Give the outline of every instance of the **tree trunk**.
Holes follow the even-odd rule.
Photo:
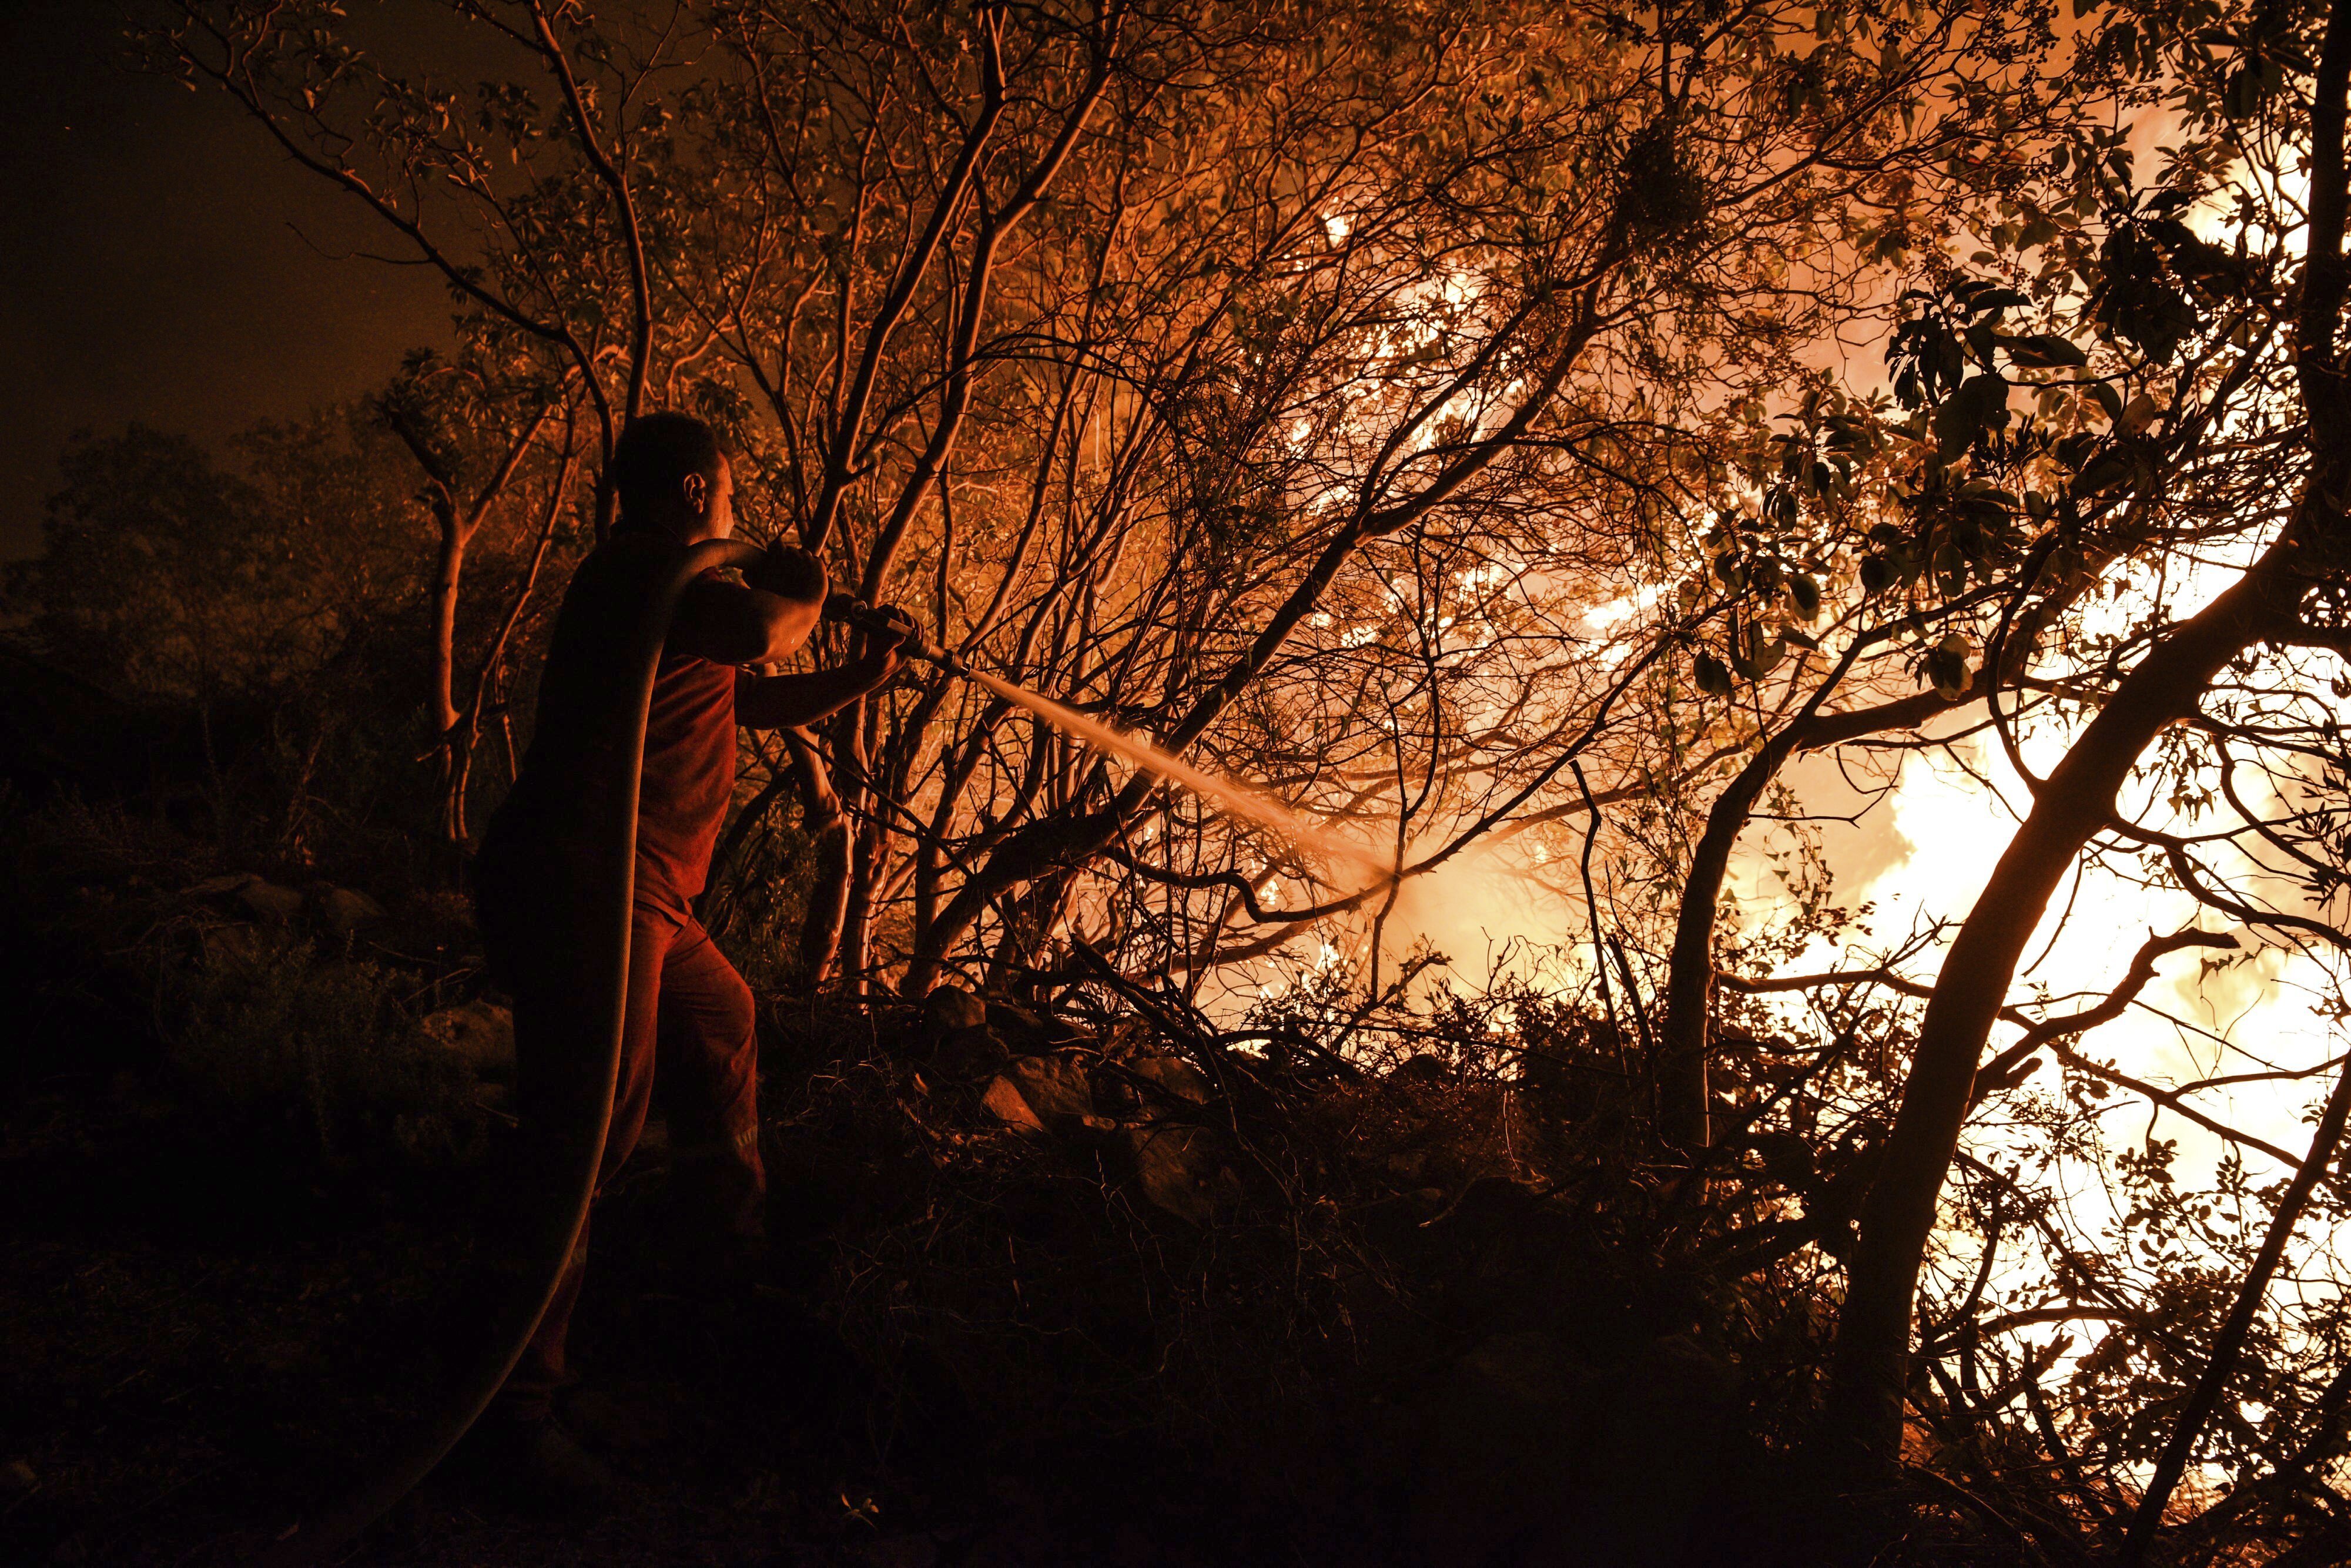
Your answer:
[[[850,816],[867,784],[862,716],[866,705],[861,700],[844,708],[833,718],[831,738],[836,756],[846,765],[834,769],[843,781],[837,788],[841,814],[822,834],[818,848],[818,864],[800,937],[800,957],[808,987],[813,992],[833,974],[847,934],[855,867],[857,837]]]
[[[816,868],[799,938],[799,963],[805,986],[813,993],[830,977],[841,941],[851,883],[852,831],[845,816],[827,824],[816,844]]]
[[[1670,1142],[1695,1148],[1710,1143],[1708,1063],[1714,973],[1711,940],[1728,864],[1738,837],[1754,806],[1795,745],[1802,720],[1785,727],[1761,747],[1716,800],[1694,854],[1679,905],[1669,967],[1658,1053],[1659,1133]]]
[[[849,879],[837,964],[846,994],[861,998],[867,994],[872,942],[872,917],[878,872],[885,847],[880,827],[870,820],[855,831],[851,841]]]
[[[1945,1174],[1954,1152],[1981,1051],[2022,952],[2055,887],[2089,840],[2111,820],[2117,790],[2147,745],[2165,726],[2191,713],[2212,678],[2240,652],[2263,638],[2289,633],[2306,590],[2344,577],[2342,497],[2351,485],[2351,435],[2336,342],[2351,274],[2346,267],[2346,90],[2351,83],[2351,35],[2345,0],[2334,0],[2312,91],[2308,243],[2296,324],[2295,365],[2315,461],[2286,528],[2228,591],[2162,638],[2126,678],[2045,783],[1947,956],[1924,1019],[1902,1104],[1859,1224],[1832,1368],[1823,1434],[1839,1458],[1881,1468],[1899,1459],[1912,1304]]]
[[[1693,857],[1677,910],[1659,1042],[1660,1130],[1668,1139],[1694,1148],[1710,1142],[1708,1061],[1715,972],[1710,944],[1728,867],[1738,839],[1762,794],[1792,756],[1886,730],[1912,727],[1973,699],[1968,695],[1948,697],[1931,690],[1868,709],[1823,715],[1814,710],[1838,687],[1864,644],[1857,642],[1799,713],[1764,744],[1715,800]]]
[[[455,641],[463,568],[469,535],[452,504],[436,504],[439,540],[433,586],[433,632],[431,685],[432,720],[439,749],[443,836],[445,845],[461,847],[467,836],[465,792],[468,771],[460,754],[459,715],[454,701]]]
[[[2305,539],[2320,536],[2333,518],[2319,485],[2306,489],[2293,524],[2240,580],[2203,611],[2175,628],[2133,669],[2035,796],[2035,803],[1999,862],[1947,956],[1923,1020],[1909,1077],[1878,1176],[1862,1210],[1833,1364],[1824,1432],[1840,1459],[1888,1467],[1899,1458],[1914,1294],[1947,1169],[1955,1151],[1976,1069],[2022,953],[2055,888],[2090,839],[2112,820],[2117,791],[2147,746],[2165,727],[2190,714],[2211,679],[2244,647],[2282,629],[2308,580],[2301,570]]]

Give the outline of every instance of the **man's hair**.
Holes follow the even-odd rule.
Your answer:
[[[715,484],[723,453],[715,433],[705,422],[685,413],[665,412],[642,415],[629,422],[614,445],[610,476],[624,517],[644,520],[665,502],[680,496],[684,477],[697,474]]]

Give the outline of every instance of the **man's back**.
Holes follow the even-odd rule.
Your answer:
[[[578,840],[590,816],[587,791],[614,780],[613,757],[627,742],[622,716],[613,711],[630,684],[629,662],[656,584],[685,548],[653,529],[622,528],[589,555],[576,570],[557,619],[540,686],[534,733],[514,789],[490,823],[484,856],[523,864],[559,883],[584,861]],[[736,772],[735,669],[689,653],[664,652],[648,715],[638,817],[637,900],[682,916],[702,888],[716,838],[732,792]]]

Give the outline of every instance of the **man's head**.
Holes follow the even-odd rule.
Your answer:
[[[624,525],[653,528],[688,543],[730,537],[733,527],[731,468],[713,430],[704,422],[681,413],[656,413],[629,422],[615,445],[610,471]]]

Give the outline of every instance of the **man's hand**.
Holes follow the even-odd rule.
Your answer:
[[[903,648],[916,633],[912,620],[895,609],[858,609],[852,620],[866,640],[863,653],[851,663],[802,674],[751,678],[737,685],[736,716],[738,724],[756,729],[783,728],[816,723],[887,684],[901,668]]]
[[[810,552],[789,544],[771,545],[760,559],[745,570],[744,580],[754,589],[801,604],[822,604],[829,591],[829,578],[821,562]]]
[[[863,689],[869,691],[880,688],[894,675],[903,664],[901,650],[916,632],[912,618],[893,606],[880,606],[858,622],[867,638],[867,649],[854,666],[864,680]]]

